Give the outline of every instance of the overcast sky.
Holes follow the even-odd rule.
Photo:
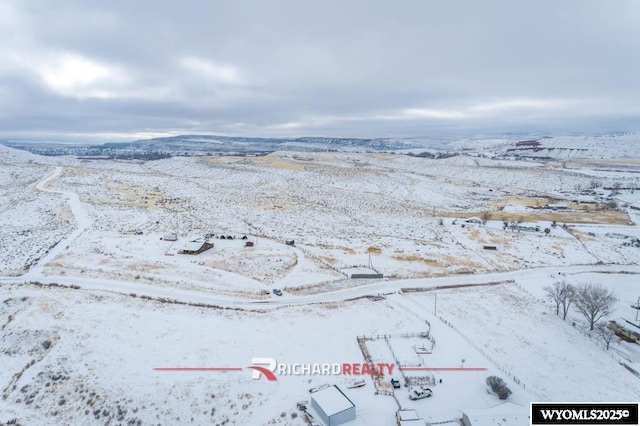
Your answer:
[[[47,0],[0,0],[0,137],[113,140],[188,133],[265,136],[303,136],[391,137],[464,135],[505,132],[596,132],[640,130],[640,1],[537,0],[523,1],[367,1],[283,1]]]

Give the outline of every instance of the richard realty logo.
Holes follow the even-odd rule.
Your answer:
[[[270,357],[254,357],[246,368],[251,370],[251,379],[258,380],[264,377],[268,381],[277,381],[278,376],[329,376],[350,375],[354,376],[365,375],[392,375],[395,367],[395,363],[281,363]],[[471,371],[486,370],[486,367],[436,367],[414,366],[399,366],[396,370],[411,371]],[[217,371],[221,372],[236,371],[242,371],[244,367],[153,367],[154,371]]]
[[[392,374],[395,364],[391,363],[379,363],[375,364],[357,363],[278,363],[274,358],[252,358],[252,365],[247,368],[252,369],[252,379],[257,380],[263,376],[268,380],[272,381],[277,379],[276,375],[281,376],[291,376],[322,375],[326,376],[337,375],[367,375]]]

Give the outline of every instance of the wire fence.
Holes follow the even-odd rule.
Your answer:
[[[515,383],[520,386],[524,389],[528,389],[526,385],[521,379],[517,377],[505,366],[500,363],[492,356],[488,353],[482,348],[474,341],[465,334],[460,331],[457,327],[450,322],[445,319],[441,316],[439,316],[440,321],[452,329],[465,340],[475,349],[480,353],[493,364],[499,370],[508,376]],[[542,397],[530,388],[529,391],[536,395],[540,399]]]
[[[399,333],[379,334],[375,334],[363,335],[357,336],[357,339],[372,340],[376,340],[394,338],[409,338],[416,337],[425,338],[429,338],[429,332],[408,332],[406,333]]]

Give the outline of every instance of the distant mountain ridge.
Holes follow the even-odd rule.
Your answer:
[[[461,153],[502,158],[518,158],[540,160],[579,158],[610,158],[625,157],[640,158],[640,134],[633,132],[600,135],[526,136],[508,135],[495,137],[485,136],[470,138],[355,138],[321,137],[274,138],[208,135],[185,135],[121,142],[113,142],[101,144],[73,145],[31,141],[4,141],[4,145],[46,156],[73,155],[80,157],[137,159],[150,160],[175,156],[202,155],[264,155],[278,151],[297,151],[318,152],[327,151],[350,152],[396,152],[431,158],[440,158]]]

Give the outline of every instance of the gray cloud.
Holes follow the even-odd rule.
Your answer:
[[[287,1],[179,2],[62,0],[57,2],[6,0],[0,7],[0,136],[59,135],[84,135],[107,139],[145,134],[208,133],[264,135],[421,136],[510,131],[585,131],[640,130],[640,86],[636,83],[640,64],[640,28],[634,19],[640,15],[640,3],[633,1],[440,2],[430,1],[335,1],[313,2]]]

